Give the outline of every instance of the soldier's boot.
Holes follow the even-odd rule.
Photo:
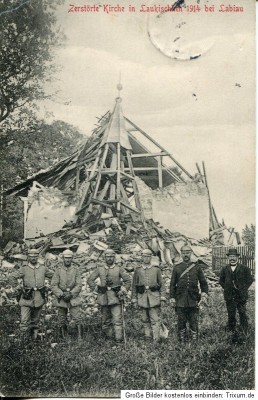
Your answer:
[[[145,323],[144,330],[144,337],[146,341],[148,341],[152,339],[152,334],[151,336],[152,331],[151,328],[151,324],[149,323]]]
[[[194,343],[197,343],[198,339],[198,333],[195,331],[191,330],[191,338]]]
[[[29,330],[28,329],[26,330],[21,330],[20,333],[20,337],[22,341],[26,341],[30,340],[31,335]]]
[[[82,336],[83,332],[82,329],[82,325],[77,325],[77,329],[78,337],[77,335],[78,341],[81,341],[82,340]]]
[[[102,330],[104,337],[109,339],[113,338],[113,330],[112,326],[108,326],[110,327],[106,327],[102,328]]]
[[[155,343],[156,341],[156,343],[160,341],[160,326],[159,324],[155,324],[157,325],[153,326],[152,330],[153,334],[153,339]]]
[[[121,343],[123,340],[123,330],[122,326],[118,325],[114,325],[115,339],[116,343]]]
[[[38,336],[38,329],[36,328],[34,328],[32,334],[32,340],[35,341],[37,340]]]
[[[183,329],[179,331],[179,339],[180,343],[185,344],[186,342],[186,329]]]
[[[68,326],[64,325],[60,327],[60,335],[61,339],[65,340],[67,337],[67,327]]]

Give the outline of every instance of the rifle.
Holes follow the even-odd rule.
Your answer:
[[[123,333],[124,341],[124,345],[126,351],[127,348],[127,342],[126,338],[125,325],[124,310],[124,299],[119,300],[121,301],[122,318]]]
[[[125,351],[127,347],[127,343],[125,327],[124,308],[124,301],[126,294],[126,292],[122,293],[123,294],[118,295],[119,300],[121,304],[122,318],[123,333],[124,343]],[[121,287],[122,286],[119,286],[119,291]],[[117,290],[116,293],[118,294]],[[115,289],[117,289],[116,287]]]
[[[46,305],[48,301],[48,288],[46,288],[44,292],[44,303],[43,308],[44,306],[43,315],[43,328],[44,338],[46,341]]]

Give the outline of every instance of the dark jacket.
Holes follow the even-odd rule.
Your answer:
[[[199,291],[198,284],[200,284],[201,292],[208,294],[208,285],[200,264],[191,262],[187,265],[184,261],[174,267],[171,279],[170,288],[170,298],[176,298],[176,307],[196,307],[201,298]],[[188,272],[180,279],[180,277],[185,270],[194,263],[194,267]]]
[[[220,284],[224,290],[224,297],[226,301],[231,300],[236,297],[240,300],[244,302],[248,299],[248,289],[252,283],[253,283],[254,279],[251,274],[250,269],[246,266],[238,263],[234,273],[231,269],[230,265],[224,266],[221,271],[220,278]]]

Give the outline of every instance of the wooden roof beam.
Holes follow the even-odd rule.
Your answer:
[[[138,127],[132,122],[128,119],[129,118],[124,117],[126,121],[144,136],[148,139],[159,148],[163,151],[166,152],[165,148],[164,148],[150,136],[145,132]],[[178,161],[173,157],[171,153],[167,153],[171,159],[190,179],[193,179],[193,177]]]
[[[161,152],[159,153],[145,153],[133,154],[132,153],[131,158],[138,158],[153,157],[164,156],[168,156],[170,155],[166,152]]]

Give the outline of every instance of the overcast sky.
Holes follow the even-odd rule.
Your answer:
[[[145,13],[105,14],[101,8],[99,13],[68,13],[70,0],[58,9],[58,20],[66,35],[64,46],[56,52],[56,60],[61,69],[49,90],[60,89],[58,102],[47,102],[44,110],[53,112],[55,119],[61,119],[78,127],[82,133],[89,135],[96,122],[96,117],[113,108],[117,92],[116,85],[121,70],[123,90],[121,94],[124,114],[170,151],[181,164],[193,175],[196,171],[195,163],[205,161],[212,201],[219,219],[224,218],[227,225],[240,230],[247,224],[255,223],[255,30],[255,2],[251,0],[242,0],[237,3],[244,6],[244,13],[186,13],[168,13],[157,19],[156,14],[149,16]],[[197,49],[203,55],[195,60],[181,61],[173,59],[177,39],[179,52],[185,51],[186,55]],[[133,5],[140,8],[141,0],[121,0],[108,4]],[[162,49],[157,50],[150,39]],[[205,2],[201,0],[199,4],[203,7]],[[214,1],[215,5],[219,8],[219,2]],[[78,6],[86,3],[77,2]]]

